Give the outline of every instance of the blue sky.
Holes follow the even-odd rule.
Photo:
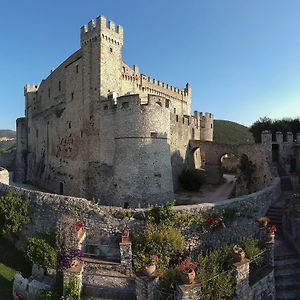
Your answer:
[[[124,27],[125,37],[123,52],[123,60],[130,65],[137,64],[141,72],[147,74],[176,86],[183,87],[189,81],[193,88],[193,110],[212,112],[217,119],[226,119],[249,125],[262,116],[268,116],[273,118],[294,117],[300,115],[300,0],[294,0],[168,0],[90,0],[86,1],[72,0],[59,0],[44,1],[28,0],[26,1],[7,1],[1,3],[0,20],[0,83],[0,128],[15,129],[15,119],[24,114],[23,86],[27,83],[38,83],[49,74],[50,69],[57,66],[72,53],[79,48],[80,38],[80,27],[99,15],[103,15]]]

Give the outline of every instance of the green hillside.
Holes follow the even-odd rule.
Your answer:
[[[215,142],[231,144],[237,144],[254,143],[254,139],[248,127],[242,125],[237,123],[225,120],[214,120],[214,140]]]
[[[1,130],[0,128],[0,138],[4,137],[11,138],[15,138],[16,136],[16,132],[12,130]]]

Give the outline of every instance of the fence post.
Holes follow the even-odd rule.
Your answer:
[[[267,255],[267,259],[268,265],[272,267],[273,269],[275,265],[274,260],[274,243],[270,242],[268,243],[266,243],[266,247],[268,252]]]
[[[236,286],[236,291],[237,299],[242,300],[248,300],[250,290],[249,283],[249,272],[250,262],[248,259],[244,259],[242,262],[236,263],[233,265],[235,270]]]
[[[132,272],[132,252],[131,241],[125,241],[120,243],[119,243],[121,259],[121,264],[123,271],[124,269],[125,274],[131,274]]]
[[[138,275],[135,280],[136,284],[136,299],[139,300],[154,300],[155,298],[156,290],[159,278],[160,277],[154,276],[148,276]]]
[[[191,283],[193,284],[178,285],[177,288],[178,296],[177,294],[176,300],[200,300],[201,298],[201,284],[199,283]]]

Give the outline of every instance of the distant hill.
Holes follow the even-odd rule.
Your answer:
[[[12,130],[1,130],[0,128],[0,138],[6,137],[7,138],[15,138],[16,136],[16,132]]]
[[[15,149],[16,145],[16,140],[12,140],[8,141],[0,141],[0,153],[3,152],[9,152]],[[10,139],[12,138],[16,138],[16,132],[12,130],[0,130],[0,138],[6,138]]]
[[[215,142],[231,144],[239,144],[254,143],[254,139],[251,132],[250,132],[248,127],[231,121],[223,120],[214,120],[214,140]]]

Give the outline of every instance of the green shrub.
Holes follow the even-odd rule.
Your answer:
[[[181,233],[177,230],[171,227],[161,226],[156,226],[148,224],[145,229],[143,233],[136,237],[133,241],[133,264],[135,271],[139,270],[142,266],[147,257],[151,255],[158,255],[158,261],[157,266],[159,271],[166,270],[169,266],[170,261],[174,256],[183,251],[185,242],[183,237]]]
[[[252,237],[248,237],[244,239],[241,246],[243,249],[245,253],[247,258],[251,260],[255,259],[254,260],[251,264],[252,268],[254,269],[258,269],[263,265],[264,261],[264,260],[263,256],[259,256],[265,249],[266,248],[262,247],[259,240]]]
[[[197,278],[201,284],[201,299],[208,300],[214,299],[215,300],[219,300],[226,299],[232,295],[234,291],[233,282],[233,277],[229,269],[229,264],[231,251],[230,247],[226,246],[221,249],[214,250],[209,255],[208,253],[198,257],[198,266],[196,272]]]
[[[157,225],[172,226],[173,226],[177,219],[178,215],[177,211],[173,210],[174,203],[170,202],[167,203],[162,205],[154,205],[146,214],[146,221],[149,223]]]
[[[75,276],[71,276],[73,277],[70,277],[69,282],[65,285],[64,289],[65,291],[65,295],[60,298],[60,300],[80,300],[80,290],[76,279]]]
[[[159,284],[159,288],[165,289],[168,290],[176,290],[177,287],[176,284],[179,280],[179,274],[177,270],[173,268],[171,268],[166,270],[160,279]]]
[[[55,249],[54,248],[54,243],[53,239],[49,236],[45,235],[39,235],[27,239],[26,245],[25,248],[25,253],[28,260],[32,263],[34,263],[44,268],[56,268],[57,260],[57,253]]]
[[[23,200],[18,192],[14,190],[10,189],[4,196],[0,197],[0,234],[13,233],[20,231],[23,225],[29,223],[30,219],[28,213],[29,200]]]
[[[179,181],[181,185],[185,190],[192,191],[198,191],[203,183],[204,183],[204,179],[200,171],[198,170],[183,170],[180,176],[179,177]]]

